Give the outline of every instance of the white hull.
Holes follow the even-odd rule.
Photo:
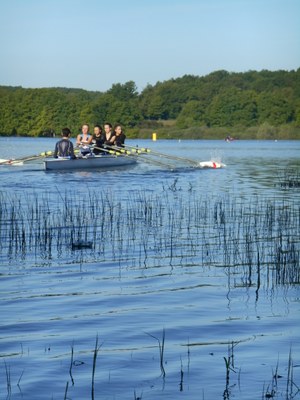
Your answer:
[[[97,156],[89,158],[67,159],[47,159],[44,161],[45,169],[48,170],[71,170],[90,169],[107,168],[131,165],[135,164],[137,162],[136,158],[128,156],[117,156],[105,155],[103,156]]]

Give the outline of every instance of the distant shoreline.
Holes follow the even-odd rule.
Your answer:
[[[170,127],[153,130],[154,129],[128,129],[126,133],[128,139],[139,139],[143,140],[148,139],[152,139],[152,135],[155,131],[158,140],[219,140],[223,140],[229,142],[233,142],[241,140],[300,140],[300,128],[287,126],[282,126],[280,127],[271,127],[268,129],[263,129],[262,127],[232,128],[219,128],[193,127],[185,129],[171,128]],[[2,134],[0,132],[0,137],[13,138],[52,138],[57,139],[61,136],[57,135],[42,135],[36,136],[33,134],[20,134],[16,135]],[[76,138],[77,133],[73,133],[72,138]],[[231,140],[226,139],[230,136]]]

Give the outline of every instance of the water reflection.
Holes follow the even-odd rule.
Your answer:
[[[212,153],[221,155],[228,167],[220,171],[183,168],[172,170],[141,165],[130,170],[57,174],[49,174],[32,169],[1,171],[0,218],[0,233],[2,328],[0,335],[1,357],[6,361],[0,367],[0,377],[5,384],[10,370],[11,398],[35,399],[54,397],[63,397],[68,383],[67,397],[75,399],[89,398],[91,394],[92,370],[96,336],[101,344],[95,374],[95,397],[116,398],[132,398],[133,394],[153,398],[173,399],[184,393],[189,398],[218,398],[250,400],[272,393],[272,381],[267,389],[263,382],[270,382],[272,368],[284,377],[277,382],[276,392],[279,397],[287,388],[290,347],[297,366],[300,352],[298,336],[299,290],[299,192],[290,187],[278,186],[277,165],[297,165],[294,149],[287,142],[284,153],[281,143],[234,143],[229,146],[203,141],[182,143],[162,143],[169,151],[180,155],[183,150],[190,159],[207,160]],[[162,332],[165,332],[163,363],[165,378],[161,376]],[[91,241],[94,246],[77,246]],[[71,363],[74,386],[69,373]]]

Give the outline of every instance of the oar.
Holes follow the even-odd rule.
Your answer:
[[[151,164],[157,165],[163,167],[173,168],[174,167],[169,164],[168,164],[155,160],[149,158],[145,158],[140,155],[143,153],[139,152],[138,153],[130,151],[129,151],[121,147],[113,146],[108,146],[108,147],[118,151],[119,152],[120,152],[125,156],[134,157],[146,163]]]
[[[183,157],[175,156],[159,152],[146,148],[142,148],[140,149],[136,147],[126,145],[125,147],[133,148],[134,149],[138,151],[140,150],[141,152],[150,153],[155,156],[168,158],[169,159],[177,161],[181,161],[186,162],[194,166],[194,167],[198,166],[199,168],[199,164],[197,161]]]
[[[110,145],[104,145],[105,147],[99,149],[106,151],[107,151],[107,148],[110,151],[117,151],[119,155],[123,154],[121,155],[131,156],[133,155],[131,151],[128,150],[123,147],[121,147]]]
[[[143,161],[144,162],[149,164],[153,164],[157,166],[165,167],[170,168],[174,168],[169,164],[168,164],[155,160],[148,158],[147,159],[138,155],[142,153],[131,153],[133,152],[127,150],[122,147],[113,146],[105,145],[106,146],[105,148],[99,147],[94,146],[93,148],[107,152],[110,154],[114,154],[114,155],[118,156],[122,155],[128,157],[133,157]]]
[[[0,159],[0,165],[3,164],[7,164],[12,160],[4,159]]]
[[[47,152],[43,152],[38,155],[36,155],[25,157],[21,160],[24,162],[31,161],[31,160],[35,160],[37,159],[46,157],[54,155],[52,151],[45,151]]]
[[[100,147],[94,146],[92,148],[103,151],[112,155],[118,156],[122,154],[121,153],[117,151],[113,150]]]
[[[151,150],[147,148],[140,148],[136,146],[123,145],[127,148],[130,148],[132,153],[139,153],[137,154],[143,153],[147,153],[151,152]]]
[[[54,153],[51,151],[45,151],[47,152],[43,152],[37,155],[33,155],[16,159],[8,160],[7,160],[0,162],[0,165],[11,165],[29,161],[38,159],[44,157],[50,156]]]

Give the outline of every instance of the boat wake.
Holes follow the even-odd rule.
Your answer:
[[[203,161],[198,163],[201,168],[208,168],[217,169],[226,167],[226,164],[220,163],[222,162],[212,161]]]

